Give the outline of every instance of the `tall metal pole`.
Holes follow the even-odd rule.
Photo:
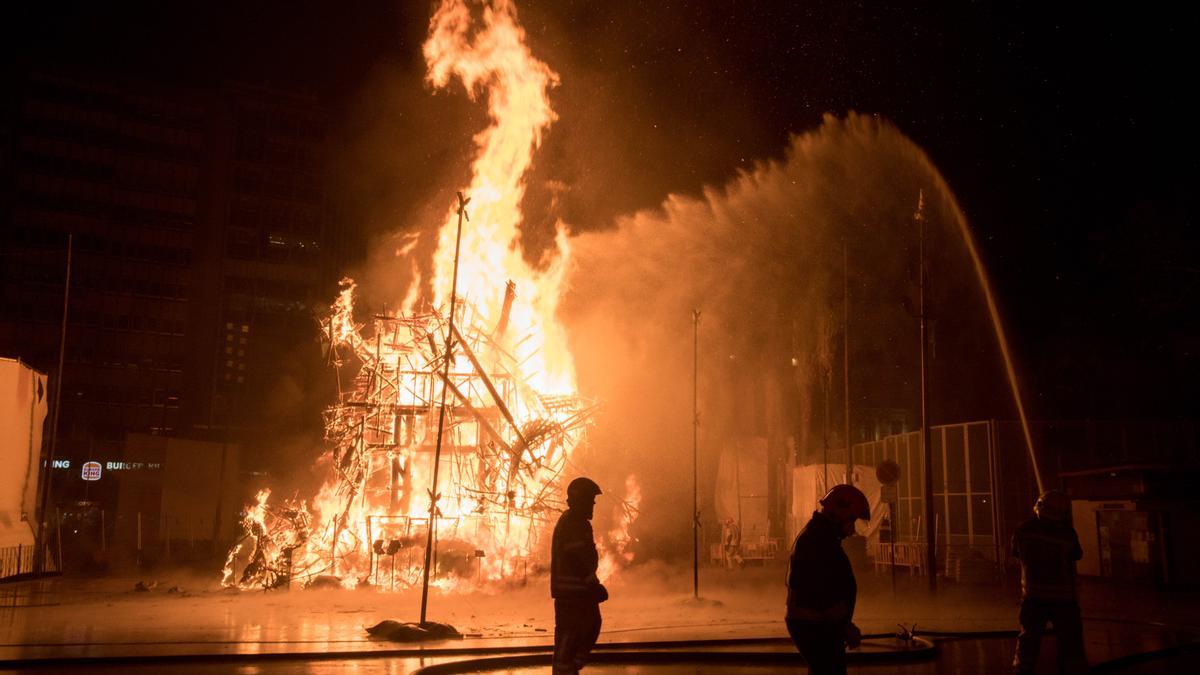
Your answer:
[[[927,279],[925,253],[926,239],[923,194],[921,190],[917,210],[914,216],[919,228],[919,291],[920,389],[921,432],[924,467],[923,493],[925,530],[926,535],[929,593],[934,594],[937,590],[937,559],[936,546],[937,526],[933,501],[933,480],[931,430],[928,410],[927,331]]]
[[[852,445],[850,435],[850,400],[849,377],[849,324],[848,263],[847,244],[843,239],[843,373],[844,407],[844,435],[846,451],[846,484],[853,484],[853,471],[854,463],[852,453]]]
[[[825,369],[823,374],[824,388],[824,410],[823,433],[823,454],[822,458],[823,474],[822,494],[829,491],[829,441],[830,405],[832,368],[830,367]]]
[[[456,241],[449,315],[447,329],[443,371],[443,384],[440,398],[439,413],[431,486],[429,490],[430,501],[429,520],[427,531],[427,544],[425,550],[420,613],[420,624],[426,623],[428,590],[432,551],[434,546],[434,533],[436,526],[437,502],[441,495],[437,491],[439,470],[446,410],[446,393],[449,386],[449,372],[453,356],[453,325],[456,309],[457,282],[462,225],[464,217],[468,220],[465,209],[471,198],[465,198],[460,190],[457,194],[458,201]]]
[[[58,357],[57,376],[49,443],[48,458],[44,466],[46,478],[43,490],[38,537],[39,541],[36,557],[35,569],[39,574],[45,572],[45,554],[48,543],[46,536],[48,525],[47,521],[48,505],[52,490],[54,462],[60,414],[61,394],[64,382],[63,376],[67,330],[69,315],[69,298],[73,251],[73,234],[68,234],[68,241],[64,288],[62,319],[60,333],[60,348]],[[61,554],[58,568],[62,569]]]
[[[694,597],[698,600],[699,592],[698,562],[700,514],[698,503],[698,433],[699,425],[698,402],[698,328],[700,313],[699,309],[693,309],[694,342],[693,349],[693,567]]]

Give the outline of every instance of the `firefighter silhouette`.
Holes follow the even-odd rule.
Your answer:
[[[820,501],[821,508],[798,535],[793,545],[787,581],[788,590],[786,624],[793,641],[815,675],[842,674],[846,672],[846,648],[856,649],[861,643],[861,633],[852,620],[857,594],[857,586],[850,562],[841,545],[842,539],[854,533],[857,519],[870,520],[869,502],[863,493],[852,485],[835,485]]]
[[[1070,501],[1066,494],[1052,489],[1039,497],[1034,508],[1035,516],[1018,526],[1012,538],[1011,555],[1020,561],[1022,596],[1019,618],[1021,628],[1013,661],[1013,670],[1017,673],[1033,673],[1047,623],[1053,624],[1057,640],[1059,673],[1083,673],[1087,669],[1076,583],[1076,563],[1083,555],[1076,532],[1070,522]]]
[[[597,578],[598,555],[590,522],[593,516],[595,497],[601,494],[599,486],[588,478],[580,477],[572,481],[567,488],[568,509],[560,517],[553,532],[551,558],[551,594],[554,600],[555,616],[555,648],[553,662],[553,673],[577,673],[585,665],[587,658],[599,635],[601,624],[599,604],[608,598],[607,591]]]

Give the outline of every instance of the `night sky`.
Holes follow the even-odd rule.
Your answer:
[[[533,170],[538,178],[561,177],[576,186],[554,212],[580,229],[603,228],[618,214],[656,205],[670,192],[694,194],[784,150],[789,135],[816,127],[823,113],[879,113],[925,148],[953,187],[978,236],[1023,363],[1034,373],[1067,354],[1089,353],[1084,383],[1034,382],[1030,387],[1061,392],[1061,400],[1043,401],[1048,414],[1120,417],[1194,416],[1198,377],[1200,257],[1193,229],[1196,214],[1197,138],[1190,105],[1192,28],[1184,9],[1099,3],[965,2],[926,7],[841,2],[723,3],[542,0],[518,3],[533,51],[563,76],[553,100],[560,115]],[[348,225],[372,232],[394,226],[397,216],[427,207],[430,191],[463,166],[470,135],[453,130],[480,124],[479,112],[447,93],[434,96],[421,84],[424,66],[420,53],[432,4],[424,2],[182,2],[26,3],[6,9],[3,42],[16,68],[62,63],[178,81],[238,80],[310,88],[332,110],[343,178],[332,183]],[[383,160],[362,150],[395,141],[395,155]],[[1077,390],[1098,387],[1109,393],[1079,406]],[[402,167],[414,163],[443,165],[414,177]],[[537,227],[540,209],[533,203],[529,220]],[[453,133],[426,133],[440,123]]]

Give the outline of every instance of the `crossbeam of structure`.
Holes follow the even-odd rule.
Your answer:
[[[450,328],[458,345],[471,362],[476,372],[495,401],[499,410],[509,423],[520,442],[521,447],[526,447],[528,443],[521,429],[502,397],[493,384],[490,377],[456,327],[451,321]]]
[[[521,360],[513,354],[526,340],[510,344],[499,339],[507,328],[508,309],[503,309],[500,323],[490,335],[482,326],[486,318],[465,301],[452,316],[435,307],[397,316],[371,314],[374,331],[353,320],[351,296],[343,296],[321,324],[330,345],[330,364],[338,373],[337,400],[324,411],[327,481],[313,500],[310,521],[306,504],[269,506],[266,492],[245,518],[246,537],[228,554],[225,577],[228,585],[269,587],[289,578],[305,584],[322,575],[339,576],[346,586],[361,582],[377,571],[376,545],[401,536],[379,526],[385,519],[410,518],[418,498],[427,493],[456,525],[442,533],[459,542],[499,552],[496,559],[527,559],[547,532],[545,514],[560,486],[560,478],[595,406],[573,396],[542,395],[522,373]],[[447,449],[454,460],[446,495],[439,504],[436,483],[420,467],[429,459],[434,470],[442,463],[430,449],[431,419],[451,411],[474,430],[451,436]],[[411,585],[424,571],[419,563],[409,559],[397,573]],[[342,369],[348,366],[355,373],[348,389]],[[528,527],[509,528],[515,519],[528,519]],[[418,537],[430,547],[432,528]],[[511,305],[512,286],[505,301]]]
[[[475,419],[489,436],[508,454],[515,454],[513,448],[502,437],[489,422],[485,416],[472,405],[467,395],[463,392],[448,378],[441,373],[437,373],[438,377],[458,401],[461,406]]]

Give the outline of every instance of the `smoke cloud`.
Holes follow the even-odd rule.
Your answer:
[[[841,365],[843,247],[851,301],[851,393],[856,426],[864,409],[917,409],[916,235],[913,219],[919,192],[925,193],[933,283],[934,374],[998,384],[955,391],[932,389],[935,421],[961,421],[1007,402],[977,286],[973,283],[956,225],[962,217],[953,196],[924,152],[891,123],[870,115],[827,116],[818,128],[791,137],[777,159],[755,162],[720,133],[676,149],[653,127],[625,124],[638,114],[639,88],[544,36],[558,34],[552,27],[532,34],[536,48],[564,77],[552,96],[560,119],[534,158],[522,207],[525,215],[517,245],[533,265],[552,247],[555,226],[564,220],[573,231],[570,275],[559,317],[568,327],[581,392],[603,405],[588,447],[575,457],[573,470],[591,474],[609,488],[606,498],[620,499],[625,478],[634,472],[646,491],[635,533],[646,554],[668,557],[690,550],[692,439],[692,309],[699,309],[700,502],[706,528],[717,525],[711,502],[721,449],[741,440],[763,439],[771,462],[811,461],[823,447],[843,445]],[[346,218],[376,233],[361,269],[347,271],[359,281],[363,307],[396,309],[411,294],[429,297],[436,232],[455,191],[468,182],[472,135],[487,124],[484,106],[461,92],[437,93],[422,85],[423,66],[383,64],[345,124],[339,194]],[[653,208],[611,217],[669,190],[692,190],[680,176],[709,180],[749,161],[732,179],[689,195],[673,192]],[[771,484],[763,497],[782,505],[786,484]],[[611,505],[598,507],[596,531],[607,531]],[[740,138],[753,123],[744,119],[737,123]],[[714,111],[737,107],[714,102]]]
[[[945,273],[935,305],[964,294],[972,295],[961,246],[947,226],[961,217],[952,195],[924,152],[892,125],[876,117],[854,114],[841,119],[827,116],[819,129],[793,137],[783,160],[760,163],[723,186],[705,189],[700,197],[668,196],[659,207],[619,218],[612,229],[582,234],[571,239],[573,265],[562,313],[569,330],[582,392],[604,404],[588,451],[578,463],[605,485],[619,486],[625,474],[635,470],[646,492],[635,534],[650,554],[667,557],[691,549],[693,309],[699,309],[698,352],[700,501],[706,527],[717,526],[711,506],[715,464],[722,448],[740,440],[764,438],[770,462],[783,466],[814,456],[827,433],[817,407],[831,373],[838,373],[833,389],[841,390],[840,364],[832,364],[841,332],[843,245],[848,252],[848,283],[854,303],[852,326],[856,368],[870,370],[870,385],[852,383],[854,406],[915,403],[916,323],[915,319],[917,234],[913,215],[923,190],[932,262]],[[979,343],[983,327],[975,297],[955,317]],[[785,484],[774,484],[763,497],[780,503]],[[840,400],[836,401],[835,427],[840,437]]]

